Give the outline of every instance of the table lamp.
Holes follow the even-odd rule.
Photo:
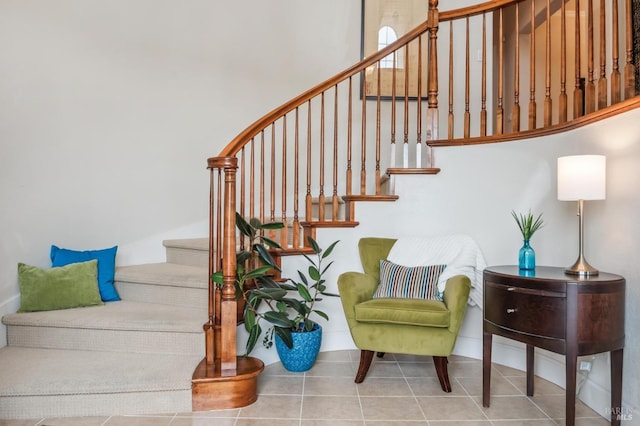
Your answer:
[[[558,157],[557,162],[557,199],[563,201],[578,201],[579,235],[579,256],[575,263],[564,271],[568,274],[583,276],[598,276],[598,270],[592,267],[586,260],[583,253],[584,231],[584,200],[604,200],[606,193],[605,189],[606,177],[606,157],[601,155],[577,155],[573,156]]]

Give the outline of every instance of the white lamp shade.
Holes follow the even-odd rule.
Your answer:
[[[557,160],[557,194],[558,200],[565,201],[588,200],[604,200],[606,197],[606,157],[601,155],[579,155],[560,157]]]

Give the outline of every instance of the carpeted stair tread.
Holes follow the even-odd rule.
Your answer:
[[[190,390],[193,371],[202,358],[198,356],[120,353],[32,348],[7,347],[0,349],[0,397],[36,395],[56,395],[99,394],[129,392],[155,392],[167,390]]]
[[[208,289],[208,269],[204,267],[193,266],[170,263],[154,263],[147,264],[117,267],[115,274],[115,282],[121,282],[140,283],[153,285],[174,286],[188,287],[202,289]]]
[[[159,304],[124,301],[108,302],[101,306],[97,306],[50,311],[8,314],[1,319],[4,325],[44,327],[113,330],[130,330],[141,331],[201,333],[203,323],[206,319],[206,314],[197,309]]]

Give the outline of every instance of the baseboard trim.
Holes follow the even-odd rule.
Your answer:
[[[0,318],[8,314],[15,313],[18,309],[20,305],[20,298],[19,294],[17,294],[4,301],[0,305]],[[5,325],[0,322],[0,348],[7,346],[7,329]]]

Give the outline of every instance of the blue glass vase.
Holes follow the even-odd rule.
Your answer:
[[[519,270],[535,270],[535,253],[534,249],[530,245],[529,240],[524,240],[524,243],[519,252]]]

